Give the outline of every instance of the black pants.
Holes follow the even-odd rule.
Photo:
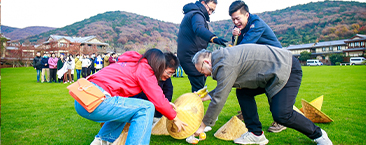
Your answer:
[[[192,88],[192,92],[197,91],[200,89],[202,89],[204,86],[206,81],[206,77],[204,75],[200,76],[192,76],[188,75],[188,80],[189,78]]]
[[[301,66],[297,59],[293,57],[292,67],[289,79],[285,86],[275,95],[269,100],[270,110],[272,114],[273,120],[284,126],[292,128],[302,133],[307,136],[311,139],[316,139],[322,135],[320,128],[307,118],[299,113],[293,110],[293,106],[296,100],[296,97],[301,84],[302,74]],[[256,89],[237,89],[236,93],[246,126],[248,129],[248,131],[257,134],[262,132],[262,126],[258,116],[257,108],[255,100],[255,96],[266,92],[264,88],[258,88]]]
[[[56,80],[57,68],[53,69],[50,69],[50,82],[56,82],[57,78]]]
[[[95,68],[90,68],[90,70],[88,74],[88,75],[93,74],[97,71],[96,70]]]
[[[82,67],[82,77],[85,78],[88,76],[88,68],[86,67]]]

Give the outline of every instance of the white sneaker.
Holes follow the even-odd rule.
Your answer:
[[[234,140],[234,143],[239,144],[267,144],[269,142],[264,135],[263,131],[262,134],[263,135],[257,136],[251,132],[247,132],[245,133],[238,138]]]
[[[212,130],[213,129],[209,126],[207,126],[204,128],[204,132],[207,132]]]
[[[316,144],[319,145],[333,145],[331,141],[328,137],[326,132],[322,129],[321,128],[322,136],[314,140],[314,142],[318,143]]]
[[[107,141],[105,141],[100,138],[95,137],[95,138],[91,144],[89,145],[111,145],[113,144]]]

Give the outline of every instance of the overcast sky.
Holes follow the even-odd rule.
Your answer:
[[[167,22],[179,24],[183,18],[182,9],[184,5],[191,2],[195,2],[195,0],[1,0],[1,21],[2,25],[20,28],[31,26],[44,26],[60,28],[88,18],[95,15],[109,11],[117,11],[117,10],[135,13]],[[319,1],[320,0],[244,0],[248,6],[251,13],[258,13],[283,9],[287,7]],[[228,14],[228,9],[230,5],[234,0],[218,0],[218,3],[215,14],[210,16],[211,21],[225,20],[230,18]],[[366,2],[366,0],[351,0],[353,1]]]

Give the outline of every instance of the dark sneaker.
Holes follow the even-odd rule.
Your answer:
[[[241,111],[239,111],[237,112],[240,114],[236,115],[238,119],[241,119],[239,120],[244,121],[244,119]]]
[[[269,128],[268,131],[271,132],[277,133],[282,131],[288,128],[286,128],[286,127],[282,125],[277,123],[278,122],[273,122]]]

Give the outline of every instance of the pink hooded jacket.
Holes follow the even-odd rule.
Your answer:
[[[111,94],[112,97],[120,96],[121,97],[131,97],[136,95],[140,93],[140,92],[144,92],[149,100],[149,101],[153,103],[156,109],[170,120],[174,119],[177,115],[175,111],[169,103],[169,101],[165,97],[162,90],[159,86],[156,78],[152,69],[148,63],[147,59],[142,59],[139,64],[138,61],[143,55],[133,51],[128,51],[130,52],[126,52],[118,58],[118,62],[110,65],[102,69],[95,74],[90,76],[88,80],[96,84],[101,87],[106,91]]]

